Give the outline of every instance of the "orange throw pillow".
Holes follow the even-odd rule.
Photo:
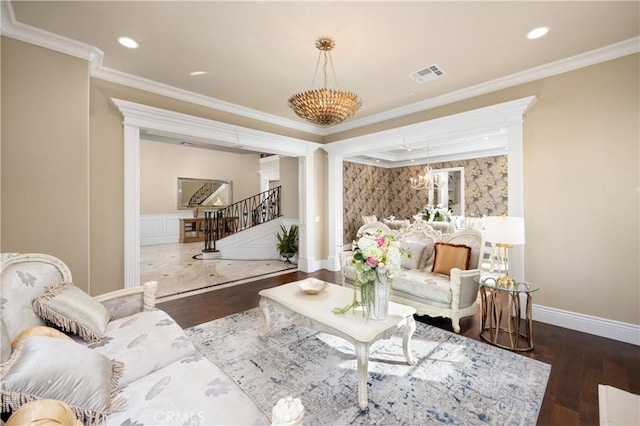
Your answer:
[[[464,245],[460,245],[445,243],[435,243],[435,259],[433,265],[432,272],[441,274],[450,275],[450,270],[453,268],[458,268],[462,270],[468,270],[471,252],[471,247]]]

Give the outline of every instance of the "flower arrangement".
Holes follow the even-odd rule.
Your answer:
[[[352,262],[356,271],[353,303],[342,308],[335,308],[333,313],[342,314],[361,305],[364,309],[363,314],[372,307],[374,300],[374,285],[380,274],[384,274],[391,285],[393,275],[399,271],[401,267],[402,251],[393,235],[385,233],[382,229],[366,229],[357,235],[353,243],[353,253]],[[360,302],[356,296],[356,290],[360,291]]]
[[[439,204],[434,207],[430,205],[426,205],[423,212],[421,214],[423,220],[428,221],[430,220],[435,221],[449,221],[451,217],[452,210],[446,208],[441,204]]]

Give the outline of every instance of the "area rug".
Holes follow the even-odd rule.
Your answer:
[[[199,353],[218,365],[268,414],[279,399],[288,396],[300,398],[305,408],[304,425],[420,425],[439,424],[462,425],[534,425],[541,406],[550,372],[550,365],[418,322],[411,345],[417,364],[408,366],[403,354],[401,333],[373,345],[370,352],[368,383],[368,409],[360,410],[357,404],[357,381],[355,353],[351,344],[339,338],[298,325],[285,315],[271,309],[272,331],[264,340],[258,338],[263,321],[257,308],[186,329]]]

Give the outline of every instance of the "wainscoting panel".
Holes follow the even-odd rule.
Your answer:
[[[141,246],[175,243],[179,243],[180,233],[180,218],[192,218],[193,214],[187,214],[148,215],[140,215],[140,242]]]

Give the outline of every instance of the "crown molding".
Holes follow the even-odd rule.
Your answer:
[[[91,76],[97,78],[196,104],[267,123],[320,136],[330,135],[431,109],[477,96],[596,64],[640,52],[640,37],[636,37],[604,47],[523,71],[440,96],[344,123],[328,128],[323,128],[270,114],[146,79],[102,66],[104,53],[98,48],[24,24],[16,21],[10,1],[0,1],[2,16],[0,34],[26,42],[87,60],[91,63]]]
[[[324,135],[322,128],[288,119],[210,97],[202,95],[189,91],[105,67],[97,67],[92,69],[91,76],[100,79],[146,91],[172,98],[226,112],[244,117],[295,130],[317,135]]]
[[[83,59],[87,60],[94,69],[101,66],[104,54],[101,50],[93,46],[62,36],[39,29],[16,21],[14,13],[10,1],[0,1],[0,13],[2,17],[1,23],[0,34],[12,38],[28,43]]]
[[[441,161],[449,160],[464,152],[468,153],[472,152],[476,155],[482,155],[481,150],[493,151],[506,148],[506,141],[503,137],[477,144],[478,149],[467,144],[451,144],[450,141],[461,140],[470,136],[493,132],[497,129],[505,128],[513,124],[522,122],[522,117],[537,99],[534,95],[523,98],[414,124],[350,138],[322,145],[323,149],[331,156],[349,158],[400,146],[406,144],[413,146],[417,143],[430,146],[429,160],[437,158]]]
[[[194,116],[119,99],[111,98],[113,102],[124,117],[123,123],[143,129],[152,129],[152,134],[161,136],[174,137],[186,140],[192,140],[203,144],[224,146],[270,153],[288,156],[302,156],[311,155],[314,151],[322,146],[321,144],[244,127]]]
[[[526,70],[433,98],[390,110],[377,114],[339,124],[330,128],[326,135],[338,133],[431,109],[522,84],[604,62],[640,52],[640,37],[635,37],[611,45]]]

